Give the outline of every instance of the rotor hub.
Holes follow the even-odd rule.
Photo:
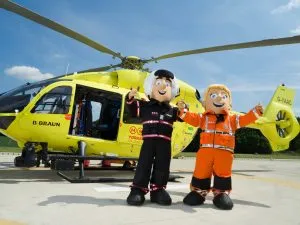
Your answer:
[[[127,56],[129,57],[124,57],[122,60],[121,67],[125,69],[138,70],[142,70],[144,65],[144,63],[139,57],[133,56]]]

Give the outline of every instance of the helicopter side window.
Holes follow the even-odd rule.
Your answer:
[[[72,88],[68,86],[61,86],[53,89],[49,92],[43,95],[32,110],[31,112],[33,113],[46,114],[67,114],[69,111],[71,96],[72,92]]]

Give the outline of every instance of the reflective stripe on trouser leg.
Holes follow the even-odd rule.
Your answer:
[[[205,197],[209,192],[211,188],[211,179],[209,178],[201,179],[194,177],[193,176],[192,181],[190,187],[191,191],[197,191],[201,196]]]
[[[159,189],[165,187],[166,187],[169,177],[170,172],[168,170],[166,171],[153,170],[152,175],[151,181],[150,182],[152,186],[154,185],[155,187]]]

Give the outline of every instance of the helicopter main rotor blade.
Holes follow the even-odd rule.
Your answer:
[[[232,50],[249,48],[262,47],[269,46],[284,45],[300,43],[300,35],[295,36],[273,39],[267,39],[258,41],[248,42],[233,44],[218,46],[204,48],[198,49],[179,52],[168,54],[163,55],[158,57],[154,57],[150,59],[146,60],[143,60],[144,63],[165,59],[188,55],[205,53],[221,51]]]
[[[107,66],[95,68],[90,69],[77,72],[78,73],[93,72],[98,72],[105,71],[111,69],[116,68],[121,66],[121,64],[118,64],[114,65]]]
[[[8,0],[0,0],[0,7],[7,10],[17,14],[37,23],[38,23],[51,29],[55,31],[65,35],[69,37],[87,45],[101,52],[106,53],[118,58],[123,59],[123,58],[120,54],[115,52],[100,44],[76,32],[57,23],[36,13]]]

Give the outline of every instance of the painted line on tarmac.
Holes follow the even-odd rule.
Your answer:
[[[94,190],[96,190],[98,192],[129,192],[127,191],[131,188],[127,187],[95,187]],[[191,184],[179,184],[173,185],[171,184],[167,186],[167,190],[171,190],[184,189],[188,189],[189,191],[190,185]]]
[[[0,219],[0,224],[3,225],[25,225],[25,223],[23,223],[15,221],[3,219]]]
[[[233,171],[233,173],[232,175],[237,178],[239,178],[251,180],[263,181],[263,182],[275,184],[280,186],[287,187],[295,189],[300,190],[300,183],[294,181],[281,179],[268,177],[259,177],[254,175],[242,174],[238,174]],[[177,172],[189,173],[193,174],[193,171],[187,170],[174,170]]]
[[[234,176],[238,178],[242,178],[250,180],[254,180],[261,181],[268,183],[277,184],[277,185],[291,188],[300,190],[300,183],[288,180],[273,178],[269,177],[265,177],[249,176],[239,175],[235,174]]]

